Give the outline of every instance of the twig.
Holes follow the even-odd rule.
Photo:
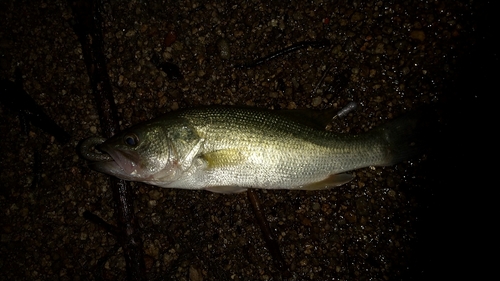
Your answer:
[[[249,68],[257,66],[266,62],[294,51],[296,51],[303,48],[311,46],[312,47],[323,47],[331,44],[328,40],[322,40],[320,41],[305,41],[297,43],[283,49],[279,50],[264,57],[256,60],[252,62],[234,66],[237,68]]]
[[[330,64],[326,69],[323,74],[322,76],[311,93],[311,95],[315,94],[317,90],[321,85],[326,77],[326,76],[333,66],[333,64]]]
[[[85,62],[92,86],[95,101],[99,114],[102,131],[105,137],[110,137],[116,133],[119,129],[118,116],[112,93],[112,88],[107,71],[102,32],[102,19],[100,14],[100,10],[102,6],[99,0],[86,1],[82,0],[74,2],[67,0],[73,11],[74,18],[72,26],[81,43]],[[143,247],[134,213],[132,204],[133,200],[132,195],[126,181],[110,178],[110,183],[116,205],[117,225],[116,230],[116,234],[118,241],[123,249],[126,263],[127,276],[127,280],[145,280],[145,268]]]
[[[248,199],[250,200],[255,216],[260,227],[263,235],[266,245],[270,252],[276,265],[280,271],[285,277],[291,274],[289,272],[284,259],[279,248],[279,245],[272,232],[270,228],[264,215],[264,211],[262,210],[259,197],[254,189],[248,189],[247,192]]]

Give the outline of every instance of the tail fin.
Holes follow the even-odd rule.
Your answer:
[[[386,150],[385,160],[380,166],[389,166],[419,155],[427,151],[432,143],[432,139],[436,137],[438,120],[436,115],[430,108],[416,112],[407,114],[390,121],[382,126],[378,127],[371,131],[372,137],[377,138]]]

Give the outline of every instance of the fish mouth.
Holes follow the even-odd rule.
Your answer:
[[[97,149],[106,154],[103,154],[110,157],[103,157],[103,160],[90,163],[89,166],[96,171],[104,173],[115,176],[122,179],[129,180],[133,180],[137,175],[137,155],[135,152],[127,151],[120,150],[109,146],[105,144],[97,145]]]

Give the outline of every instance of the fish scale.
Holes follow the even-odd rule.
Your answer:
[[[210,181],[209,185],[226,185],[229,180],[231,185],[244,186],[252,185],[267,188],[284,188],[298,184],[303,185],[310,181],[309,177],[313,176],[317,179],[323,179],[331,173],[339,172],[342,166],[331,156],[343,154],[341,137],[325,131],[315,130],[301,124],[291,122],[285,118],[270,111],[252,111],[253,115],[244,109],[233,109],[217,108],[209,112],[194,110],[188,110],[180,115],[195,124],[200,124],[197,128],[200,136],[206,140],[204,147],[206,151],[217,151],[227,149],[237,149],[247,154],[247,160],[237,166],[223,167],[212,172],[210,176],[198,182]],[[227,123],[231,123],[231,131],[229,135]],[[347,157],[348,162],[353,157]],[[316,173],[312,171],[323,171]],[[349,152],[357,153],[353,150]]]

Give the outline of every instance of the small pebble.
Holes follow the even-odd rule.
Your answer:
[[[177,35],[175,31],[169,31],[166,36],[164,42],[164,46],[166,47],[170,47],[176,41],[177,37]]]
[[[322,102],[322,97],[320,96],[316,96],[318,97],[313,98],[312,102],[312,106],[317,107],[315,106],[319,106]]]
[[[226,39],[222,38],[221,38],[217,40],[217,45],[219,52],[220,57],[223,59],[229,59],[231,54],[229,45]]]
[[[317,202],[313,203],[312,207],[314,211],[317,211],[321,209],[321,205]]]
[[[423,31],[419,30],[413,30],[412,32],[411,30],[410,36],[411,38],[416,40],[423,41],[425,40],[425,33]]]

